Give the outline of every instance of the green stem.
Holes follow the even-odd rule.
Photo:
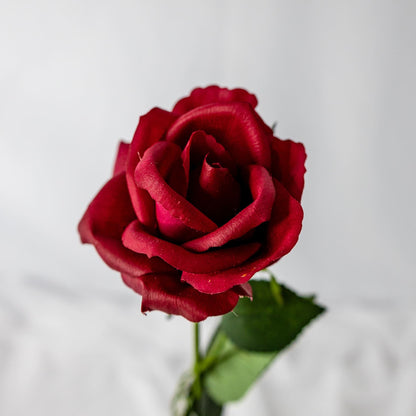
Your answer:
[[[201,359],[199,343],[199,323],[197,322],[198,323],[194,323],[194,372],[195,380],[194,385],[196,398],[199,399],[201,396],[202,391],[201,380],[200,367],[201,363]]]
[[[199,347],[199,323],[197,322],[195,323],[194,324],[194,353],[195,365],[199,364],[201,360],[200,352]]]

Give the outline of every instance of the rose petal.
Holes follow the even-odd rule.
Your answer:
[[[270,145],[271,135],[266,135],[263,126],[259,124],[257,117],[258,117],[250,104],[239,102],[227,104],[212,104],[196,108],[186,113],[177,119],[171,126],[166,134],[166,140],[172,142],[177,143],[183,148],[192,133],[197,130],[202,130],[211,135],[228,150],[238,164],[244,166],[252,164],[259,164],[269,169],[271,164],[270,157]]]
[[[138,221],[133,221],[125,230],[122,237],[123,244],[128,248],[138,253],[146,254],[149,258],[157,256],[172,266],[179,270],[194,273],[208,273],[235,267],[243,263],[256,253],[260,246],[258,242],[253,242],[241,245],[237,247],[229,247],[202,253],[195,253],[187,250],[180,246],[154,236],[145,231]]]
[[[182,243],[191,239],[199,237],[202,233],[186,226],[183,222],[176,218],[166,209],[160,204],[160,203],[156,203],[155,206],[156,220],[160,233],[165,237],[173,241]],[[166,180],[166,181],[171,188],[182,196],[186,196],[187,188],[185,172],[183,167],[181,158],[179,156],[180,148],[176,146],[171,152],[167,152],[167,156],[162,158],[157,165],[160,173]]]
[[[193,90],[189,96],[182,99],[176,104],[173,110],[173,113],[181,115],[197,107],[209,104],[218,103],[245,102],[249,104],[254,108],[257,106],[257,100],[255,95],[249,93],[243,89],[238,88],[231,90],[213,85],[205,88],[198,88]]]
[[[201,236],[203,233],[197,231],[184,225],[182,221],[172,216],[170,212],[161,205],[156,202],[156,217],[160,234],[165,238],[176,243],[180,244],[184,242],[188,241]]]
[[[168,175],[164,175],[166,181],[172,189],[182,196],[186,197],[188,187],[186,174],[185,171],[182,160],[180,157],[173,162]]]
[[[249,297],[251,301],[253,298],[253,292],[252,287],[249,282],[242,283],[244,284],[234,286],[231,290],[232,290],[236,293],[239,294],[240,297]]]
[[[128,249],[122,245],[121,237],[125,227],[135,219],[135,214],[131,204],[124,174],[119,174],[106,183],[91,203],[80,222],[78,228],[83,243],[89,243],[94,245],[98,253],[111,268],[134,275],[138,275],[155,271],[166,271],[171,269],[168,265],[159,259],[153,259],[149,260],[145,255],[138,254]]]
[[[206,134],[203,130],[198,130],[193,132],[182,153],[181,157],[182,157],[184,169],[188,180],[191,168],[200,167],[206,157],[211,162],[216,162],[229,169],[233,175],[237,175],[237,167],[230,154],[221,144],[217,142],[213,136]]]
[[[164,142],[160,142],[155,144],[146,151],[135,172],[135,180],[138,187],[146,190],[152,199],[158,203],[174,217],[180,220],[184,225],[197,231],[204,233],[212,231],[217,228],[216,224],[203,214],[181,195],[175,191],[167,184],[163,175],[169,173],[169,168],[174,161],[180,157],[181,149],[173,143]]]
[[[210,316],[222,315],[231,311],[236,305],[239,298],[239,294],[232,290],[219,294],[213,295],[204,294],[197,291],[189,285],[180,281],[180,278],[174,274],[150,274],[139,277],[134,277],[124,274],[122,276],[124,283],[138,293],[142,295],[142,312],[158,310],[171,314],[180,315],[193,322],[198,322],[203,320]]]
[[[161,140],[166,131],[172,123],[178,117],[171,113],[158,108],[154,108],[141,117],[130,147],[128,156],[126,173],[127,179],[127,183],[132,203],[137,216],[142,223],[150,228],[156,228],[154,203],[146,191],[142,189],[138,189],[134,180],[134,172],[139,161],[146,149],[156,142]]]
[[[241,201],[241,191],[239,183],[233,177],[228,169],[220,166],[216,167],[208,163],[206,157],[203,163],[199,176],[191,176],[187,199],[197,208],[218,225],[224,224],[238,212]]]
[[[185,243],[183,247],[190,250],[198,252],[202,252],[214,247],[220,247],[232,240],[242,237],[251,230],[270,219],[275,197],[275,188],[271,177],[268,171],[263,167],[256,165],[252,165],[248,167],[249,171],[249,184],[253,202],[241,211],[233,218],[225,224],[214,231],[199,238]]]
[[[305,164],[306,156],[304,145],[301,143],[297,143],[290,140],[281,140],[277,138],[273,138],[272,143],[272,175],[281,182],[291,194],[296,199],[300,202],[304,186],[304,175],[306,171],[304,164]]]
[[[113,171],[113,176],[116,176],[126,170],[127,160],[129,148],[129,144],[124,142],[120,142]]]
[[[199,291],[210,294],[219,293],[227,290],[236,285],[247,282],[255,273],[269,266],[274,263],[286,254],[293,248],[297,241],[302,227],[303,211],[301,206],[277,180],[273,180],[276,190],[276,197],[272,213],[267,232],[267,238],[258,254],[248,261],[240,266],[214,273],[196,273],[182,272],[182,280],[190,284]]]

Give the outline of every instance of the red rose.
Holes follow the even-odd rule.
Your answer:
[[[170,314],[179,314],[192,321],[200,321],[209,316],[224,314],[233,309],[239,297],[252,294],[247,282],[256,272],[274,263],[293,248],[300,232],[303,215],[300,200],[304,184],[304,164],[306,155],[302,144],[278,139],[254,110],[257,104],[256,97],[241,89],[232,90],[211,86],[196,89],[187,97],[180,100],[171,112],[155,108],[141,118],[131,144],[120,143],[113,175],[90,204],[79,225],[79,231],[83,243],[91,243],[109,266],[119,271],[125,283],[142,296],[142,311],[161,310]]]

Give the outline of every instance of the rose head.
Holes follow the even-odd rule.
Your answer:
[[[241,89],[230,90],[211,86],[204,89],[195,89],[190,96],[180,100],[171,112],[155,108],[141,118],[131,144],[121,143],[116,160],[113,177],[107,182],[90,204],[79,225],[82,242],[93,244],[100,255],[109,266],[119,271],[126,285],[142,295],[142,311],[160,310],[170,314],[179,314],[192,321],[200,321],[209,316],[225,314],[234,308],[240,296],[250,296],[251,290],[248,280],[258,271],[274,263],[293,248],[300,233],[303,214],[300,202],[304,181],[306,155],[302,144],[278,139],[254,110],[257,104],[256,97]]]

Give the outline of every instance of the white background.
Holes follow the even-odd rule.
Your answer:
[[[80,246],[76,226],[90,200],[109,177],[119,138],[130,141],[140,115],[155,106],[169,109],[194,87],[212,84],[245,88],[258,95],[260,115],[270,124],[278,121],[277,136],[304,142],[308,155],[304,200],[305,222],[298,246],[273,269],[282,281],[301,292],[314,292],[329,309],[273,366],[243,401],[228,408],[227,416],[244,415],[315,416],[416,415],[414,392],[416,384],[415,219],[416,198],[414,193],[416,85],[416,4],[412,1],[154,1],[0,0],[0,415],[168,415],[168,403],[179,375],[190,365],[191,325],[180,317],[168,321],[160,312],[140,316],[138,296],[124,287],[117,273],[107,268],[91,247]],[[204,326],[213,328],[212,319]]]

